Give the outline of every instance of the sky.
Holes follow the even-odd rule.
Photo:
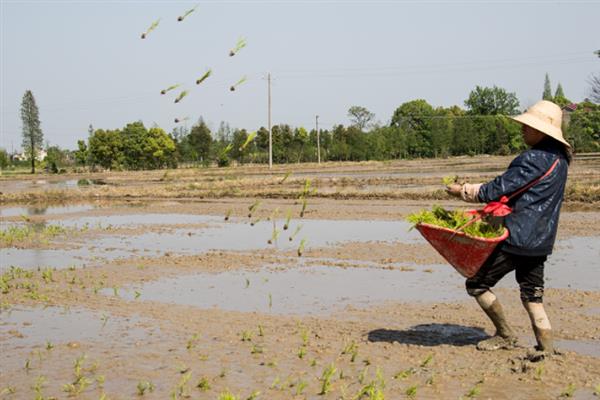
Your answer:
[[[600,72],[600,59],[592,53],[600,48],[600,1],[396,1],[226,0],[212,1],[62,0],[0,0],[0,147],[10,151],[22,148],[20,106],[25,90],[31,90],[38,105],[45,142],[74,150],[79,139],[87,139],[90,123],[96,129],[117,129],[140,119],[148,128],[156,124],[169,133],[177,126],[191,127],[201,116],[214,131],[223,120],[233,128],[255,130],[268,124],[268,90],[267,73],[271,73],[272,124],[285,123],[312,129],[319,114],[319,128],[329,129],[335,124],[349,124],[348,109],[356,104],[372,111],[380,124],[388,123],[395,109],[407,100],[424,99],[435,107],[461,105],[476,86],[498,86],[516,94],[523,109],[541,99],[545,74],[550,76],[553,92],[560,81],[567,97],[577,103],[587,97],[589,75]],[[231,58],[228,53],[242,37],[248,45]],[[160,25],[142,40],[140,36],[157,19]],[[213,74],[199,86],[194,82],[210,68]],[[174,100],[182,89],[190,93],[177,105]],[[173,84],[183,85],[163,96],[160,91]],[[195,6],[195,11],[179,23],[176,18]],[[244,77],[248,79],[233,92],[228,88]],[[177,125],[174,118],[189,119]]]

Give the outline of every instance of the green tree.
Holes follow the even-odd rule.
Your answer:
[[[391,125],[403,129],[406,134],[406,140],[407,152],[409,156],[429,157],[433,155],[431,139],[432,130],[431,132],[432,120],[436,117],[432,106],[422,99],[418,99],[404,103],[394,111],[391,121]]]
[[[499,114],[504,115],[514,115],[518,113],[519,103],[515,93],[508,93],[505,89],[494,86],[492,88],[476,86],[474,90],[470,92],[468,99],[464,103],[467,108],[467,114],[472,115],[495,115]]]
[[[544,100],[553,101],[551,85],[549,77],[547,73],[546,73],[545,77],[543,94],[542,99]]]
[[[598,75],[591,75],[589,79],[588,78],[588,82],[590,86],[589,93],[590,91],[590,100],[595,103],[600,105],[600,74],[596,74]]]
[[[193,126],[187,138],[188,143],[193,155],[193,160],[198,161],[206,162],[209,160],[212,141],[211,131],[206,124],[203,119],[199,119],[199,123]]]
[[[119,130],[110,130],[106,131],[98,128],[89,139],[89,152],[91,163],[94,165],[99,165],[106,169],[116,169],[120,168],[124,160],[124,155],[122,151],[123,144]]]
[[[31,160],[31,173],[35,174],[35,163],[37,155],[43,144],[43,135],[40,124],[39,115],[39,111],[34,97],[31,91],[27,90],[23,97],[21,105],[21,111],[23,143],[23,147]]]
[[[143,160],[142,167],[146,169],[154,169],[166,167],[176,168],[177,164],[175,156],[176,148],[175,144],[171,137],[162,129],[158,127],[153,127],[148,130],[143,148]]]
[[[563,107],[567,105],[573,103],[568,99],[567,99],[565,95],[561,84],[559,82],[553,99],[554,103],[555,103],[561,107]]]
[[[78,140],[77,144],[78,148],[74,153],[75,160],[77,165],[79,165],[83,166],[87,165],[89,156],[89,151],[86,142],[83,140]]]
[[[1,148],[0,149],[0,169],[5,169],[10,163],[9,157],[7,152],[5,149]]]
[[[572,145],[576,153],[579,152],[596,151],[600,151],[600,106],[589,102],[583,102],[578,105],[576,110],[571,114],[569,123],[565,132],[567,139]]]
[[[65,166],[68,161],[68,157],[67,151],[61,149],[57,146],[49,146],[46,150],[46,155],[45,159],[48,170],[54,173],[58,173],[60,168]]]
[[[374,118],[375,114],[370,112],[367,108],[360,106],[351,106],[348,111],[348,115],[353,125],[357,127],[363,132],[368,125]]]

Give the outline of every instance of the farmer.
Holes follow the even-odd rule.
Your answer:
[[[504,218],[504,223],[509,232],[509,237],[498,246],[477,273],[466,281],[466,292],[474,298],[496,327],[495,335],[476,344],[479,350],[493,350],[511,348],[517,344],[516,335],[507,322],[501,305],[491,288],[508,273],[514,270],[520,287],[520,298],[529,316],[537,344],[536,349],[546,354],[553,354],[554,350],[551,325],[543,306],[544,280],[544,264],[554,245],[563,195],[567,178],[568,166],[572,158],[571,145],[564,139],[561,128],[562,111],[558,105],[548,101],[540,101],[519,116],[512,118],[522,125],[522,134],[524,141],[530,148],[514,159],[503,174],[484,184],[452,184],[447,187],[447,192],[468,202],[479,202],[488,203],[510,195],[547,173],[551,172],[525,191],[517,195],[508,202],[513,211]]]

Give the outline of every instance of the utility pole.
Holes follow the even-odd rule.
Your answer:
[[[269,142],[269,169],[272,169],[272,136],[271,115],[271,75],[272,74],[268,73],[268,120]]]
[[[316,117],[316,126],[317,144],[317,149],[318,163],[319,165],[321,161],[320,152],[320,133],[318,125],[318,120],[319,116],[317,114]]]

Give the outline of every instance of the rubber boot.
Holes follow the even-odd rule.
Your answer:
[[[483,310],[493,323],[496,329],[495,335],[491,338],[482,341],[477,344],[477,350],[491,351],[501,349],[509,349],[514,348],[517,342],[517,339],[512,329],[507,322],[500,302],[495,298],[490,305],[485,306],[482,302],[478,301]]]
[[[552,329],[543,329],[533,326],[534,334],[536,338],[537,344],[536,350],[546,352],[553,355],[555,349],[554,348]]]

